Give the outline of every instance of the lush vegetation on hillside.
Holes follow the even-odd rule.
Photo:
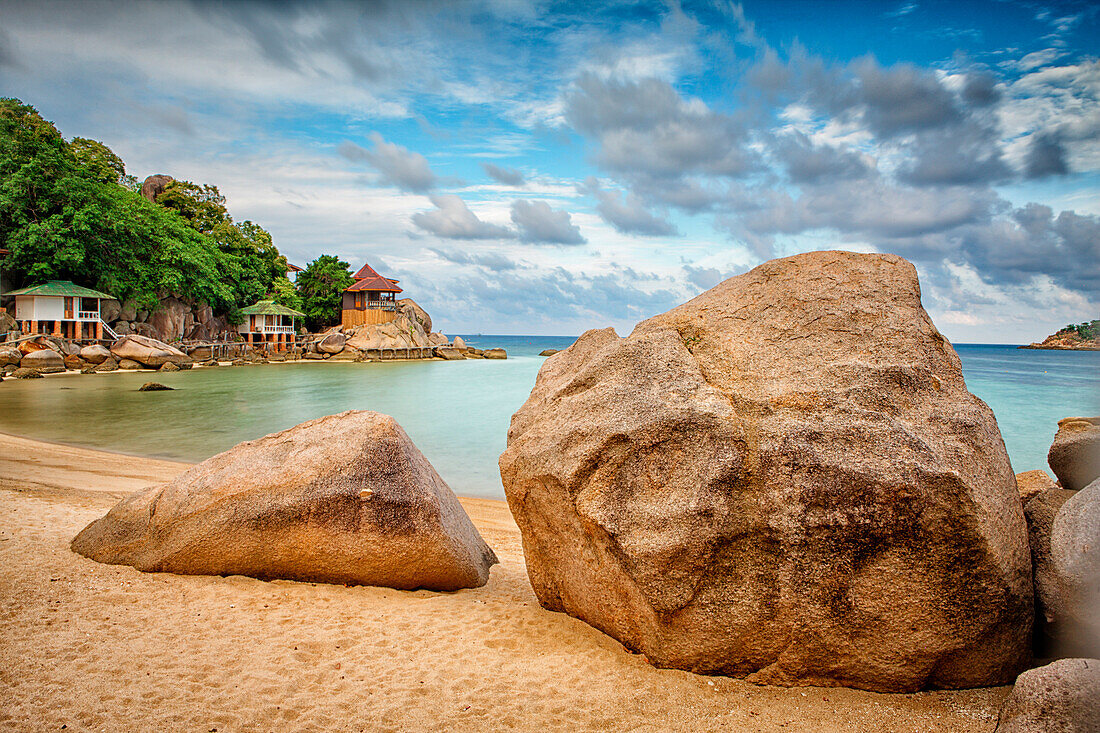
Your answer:
[[[0,246],[11,251],[4,261],[5,272],[17,288],[49,279],[65,279],[137,302],[140,308],[153,309],[162,295],[174,293],[195,301],[204,301],[235,320],[237,309],[267,297],[294,308],[300,307],[298,295],[286,276],[287,262],[274,246],[270,234],[252,221],[234,222],[217,187],[176,180],[152,203],[140,195],[137,179],[126,175],[123,161],[102,143],[80,137],[68,141],[32,107],[14,99],[0,98]]]
[[[1078,324],[1071,324],[1064,327],[1060,332],[1066,332],[1071,331],[1076,333],[1082,340],[1093,340],[1100,336],[1100,319]]]

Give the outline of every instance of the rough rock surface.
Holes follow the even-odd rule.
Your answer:
[[[541,351],[539,355],[544,357],[548,357],[553,355],[559,353],[560,349],[548,349]]]
[[[1016,478],[1018,490],[1021,502],[1025,505],[1031,498],[1040,493],[1047,490],[1057,488],[1056,482],[1045,471],[1039,470],[1033,470],[1016,474]]]
[[[66,369],[79,371],[83,367],[84,363],[82,359],[75,355],[66,355],[63,359],[63,364]]]
[[[449,347],[436,347],[433,352],[435,356],[448,360],[463,360],[466,358],[459,350]]]
[[[431,333],[432,327],[432,321],[430,315],[413,300],[409,298],[405,298],[397,301],[398,308],[401,313],[411,320],[419,324],[423,333]]]
[[[465,343],[463,339],[459,336],[455,336],[453,340],[452,347],[457,350],[461,351],[467,348]]]
[[[180,367],[175,364],[171,362],[167,362],[159,367],[158,371],[165,372],[173,372],[180,371]]]
[[[484,358],[489,359],[506,359],[507,355],[506,350],[502,348],[492,348],[484,351],[483,354]]]
[[[1065,620],[1061,632],[1066,648],[1078,650],[1084,654],[1100,656],[1100,478],[1068,499],[1055,514],[1050,536],[1050,563],[1052,574],[1061,594],[1062,607],[1059,620]]]
[[[101,364],[111,356],[111,352],[106,348],[98,344],[91,344],[80,349],[79,356],[85,361],[94,364]]]
[[[110,350],[113,355],[120,360],[127,359],[138,362],[148,367],[157,367],[169,361],[186,361],[188,356],[175,347],[155,339],[137,335],[123,336],[113,344]]]
[[[123,370],[140,370],[146,366],[134,360],[123,358],[118,361],[118,369]]]
[[[20,363],[22,367],[40,369],[50,367],[64,367],[64,361],[62,356],[57,352],[50,349],[42,349],[25,354],[22,358]]]
[[[170,176],[162,174],[156,174],[147,177],[143,183],[140,191],[141,195],[151,202],[155,202],[157,197],[166,189],[169,184],[173,183],[175,179]]]
[[[352,411],[313,420],[255,441],[243,443],[186,471],[169,484],[132,494],[82,531],[72,542],[73,550],[101,562],[132,565],[141,570],[196,574],[239,574],[262,578],[444,590],[483,586],[497,558],[478,533],[453,493],[392,417],[373,412]]]
[[[1045,666],[1028,670],[1019,676],[1011,693],[1001,708],[996,733],[1095,733],[1100,730],[1100,660],[1087,658],[1060,659]]]
[[[331,333],[318,342],[317,347],[319,352],[331,354],[338,354],[344,349],[346,341],[345,335],[341,333]]]
[[[96,367],[96,372],[106,372],[118,370],[119,366],[118,361],[112,356],[105,360]]]
[[[1060,617],[1064,617],[1061,585],[1055,576],[1051,561],[1051,535],[1056,515],[1061,508],[1076,492],[1058,488],[1052,488],[1034,495],[1025,505],[1024,509],[1028,530],[1034,577],[1037,615],[1049,624],[1055,623]]]
[[[1008,457],[991,409],[965,389],[959,358],[922,309],[915,268],[898,256],[817,252],[768,262],[640,325],[625,339],[608,329],[588,332],[567,350],[544,362],[530,398],[513,417],[500,467],[509,504],[520,528],[531,583],[543,607],[577,616],[644,654],[657,666],[741,676],[766,684],[843,685],[883,691],[970,687],[1010,683],[1029,658],[1033,591],[1026,529]]]
[[[144,392],[159,391],[172,391],[172,388],[157,382],[147,382],[140,387],[138,391]]]
[[[43,378],[43,373],[38,369],[25,367],[21,367],[12,372],[11,376],[18,379],[37,378]]]
[[[1076,490],[1081,489],[1100,476],[1100,417],[1070,417],[1059,421],[1057,433],[1048,454],[1048,463],[1064,488]]]
[[[12,365],[18,366],[19,365],[23,355],[17,348],[9,347],[0,347],[0,367]]]

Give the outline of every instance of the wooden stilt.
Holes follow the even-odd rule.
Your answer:
[[[95,336],[96,340],[102,340],[103,336],[102,325],[103,327],[102,321],[97,321],[95,324]]]

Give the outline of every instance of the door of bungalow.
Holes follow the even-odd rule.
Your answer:
[[[64,318],[71,321],[74,317],[74,297],[64,297]]]
[[[250,316],[250,321],[249,332],[257,332],[257,318],[254,314]]]

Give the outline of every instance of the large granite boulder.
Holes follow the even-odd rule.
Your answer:
[[[18,366],[23,356],[19,349],[14,347],[0,347],[0,367],[8,366],[9,365]]]
[[[51,349],[44,348],[39,350],[33,351],[24,355],[21,360],[20,365],[25,368],[31,368],[40,369],[52,367],[65,367],[64,360],[60,353]]]
[[[1070,417],[1059,421],[1057,433],[1048,453],[1048,463],[1064,488],[1078,490],[1087,485],[1100,476],[1100,417]]]
[[[1100,729],[1100,659],[1073,658],[1058,660],[1045,666],[1026,671],[1018,677],[1011,693],[1002,706],[995,733],[1097,733]]]
[[[110,350],[113,355],[120,360],[127,359],[138,362],[147,367],[157,367],[169,361],[187,361],[188,357],[185,353],[175,347],[155,339],[139,335],[129,335],[119,339],[112,345]]]
[[[922,309],[915,268],[893,255],[816,252],[768,262],[636,327],[627,339],[610,329],[586,332],[574,345],[544,362],[529,399],[513,417],[499,467],[509,504],[521,531],[529,578],[542,606],[575,616],[608,633],[660,666],[746,677],[758,683],[840,685],[883,691],[970,687],[1010,683],[1029,658],[1033,613],[1030,553],[1014,477],[993,413],[965,388],[959,358]]]
[[[1092,656],[1100,656],[1100,479],[1099,478],[1067,499],[1055,515],[1050,534],[1050,567],[1053,585],[1062,605],[1054,613],[1061,625],[1059,632],[1065,649]]]
[[[37,337],[37,338],[25,340],[19,343],[18,349],[22,355],[26,355],[36,351],[47,350],[47,349],[57,351],[55,347],[49,340],[44,337]]]
[[[156,330],[157,338],[164,341],[177,341],[185,337],[192,329],[194,325],[194,320],[191,312],[192,306],[175,297],[169,296],[161,300],[159,306],[149,314],[147,324]]]
[[[1065,616],[1061,585],[1058,581],[1051,560],[1051,536],[1056,515],[1065,503],[1074,496],[1075,492],[1058,488],[1051,488],[1035,495],[1023,506],[1027,523],[1035,586],[1036,611],[1039,618],[1052,625]]]
[[[334,333],[329,334],[320,340],[317,344],[317,350],[322,353],[333,354],[337,354],[344,350],[346,342],[346,336],[342,333]]]
[[[447,360],[463,360],[466,358],[459,350],[449,347],[436,347],[433,351],[434,356]]]
[[[432,326],[432,321],[430,315],[411,298],[404,298],[397,301],[399,312],[411,320],[419,324],[421,330],[426,334],[431,332]]]
[[[132,565],[144,571],[247,576],[345,584],[379,585],[402,589],[452,590],[483,585],[497,560],[463,510],[454,494],[393,418],[375,412],[351,411],[316,419],[254,441],[243,443],[186,471],[170,483],[132,494],[82,531],[72,542],[72,550],[101,562]]]
[[[467,348],[465,343],[463,339],[459,336],[455,336],[453,340],[452,347],[457,350],[463,351]]]
[[[91,344],[80,349],[79,355],[81,359],[92,364],[101,364],[111,356],[111,352],[106,348],[98,344]]]

